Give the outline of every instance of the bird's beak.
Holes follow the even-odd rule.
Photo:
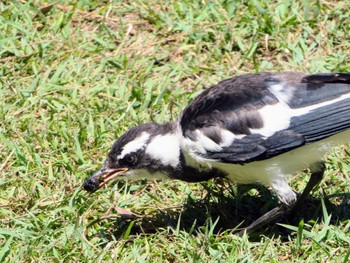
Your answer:
[[[128,171],[128,168],[115,168],[111,169],[111,168],[102,167],[99,171],[96,172],[84,182],[82,186],[84,190],[85,190],[92,193],[96,191],[102,187],[110,181],[123,174]]]

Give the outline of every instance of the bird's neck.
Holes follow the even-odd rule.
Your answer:
[[[153,170],[161,170],[169,177],[173,179],[177,179],[190,182],[194,182],[205,181],[215,177],[223,177],[227,176],[223,172],[216,168],[211,167],[209,163],[204,160],[200,160],[194,151],[183,144],[184,138],[178,124],[174,122],[169,122],[161,126],[162,131],[159,135],[155,136],[147,148],[146,153],[150,155],[152,159],[158,161],[152,165],[156,168]]]

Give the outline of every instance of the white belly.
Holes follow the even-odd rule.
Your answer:
[[[343,144],[350,143],[350,129],[343,132],[325,139],[290,151],[266,160],[250,162],[244,165],[220,163],[211,162],[212,166],[221,169],[228,173],[231,180],[237,183],[251,183],[258,182],[267,185],[271,185],[271,182],[279,178],[288,176],[319,162],[331,148]]]

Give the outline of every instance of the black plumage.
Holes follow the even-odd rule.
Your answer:
[[[131,129],[119,138],[112,147],[102,168],[83,183],[84,190],[93,192],[115,178],[169,178],[192,182],[202,181],[217,177],[226,177],[237,183],[259,183],[272,188],[282,204],[264,215],[247,228],[248,233],[273,220],[282,214],[298,207],[316,184],[321,180],[323,172],[322,158],[329,148],[350,141],[350,73],[305,74],[301,73],[286,72],[284,73],[265,73],[249,74],[225,80],[205,90],[190,103],[183,111],[177,122],[171,122],[164,124],[144,124]],[[307,186],[298,201],[296,195],[288,185],[286,176],[309,166],[313,173]]]
[[[241,139],[237,139],[230,145],[217,152],[210,151],[202,156],[226,162],[243,163],[269,158],[297,147],[326,138],[349,128],[350,124],[350,103],[349,99],[330,105],[324,106],[299,116],[291,117],[290,125],[283,130],[262,139],[263,136],[249,136],[252,129],[260,129],[264,125],[258,110],[265,106],[280,103],[279,99],[268,89],[273,85],[283,84],[283,92],[290,93],[290,100],[286,103],[291,109],[296,109],[323,103],[350,93],[350,74],[320,74],[308,75],[301,73],[261,73],[246,75],[223,81],[200,94],[183,112],[180,121],[183,135],[195,141],[196,136],[193,131],[202,131],[204,135],[216,142],[222,141],[217,130],[226,129],[237,135],[243,134],[248,135]],[[246,142],[248,139],[249,147]]]

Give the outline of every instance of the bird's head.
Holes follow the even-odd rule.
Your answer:
[[[168,177],[170,171],[176,169],[180,162],[180,156],[179,135],[176,129],[176,123],[170,123],[162,125],[154,123],[148,123],[132,128],[121,136],[113,145],[102,168],[96,172],[83,183],[83,188],[90,192],[94,192],[110,181],[117,179],[159,179]]]

